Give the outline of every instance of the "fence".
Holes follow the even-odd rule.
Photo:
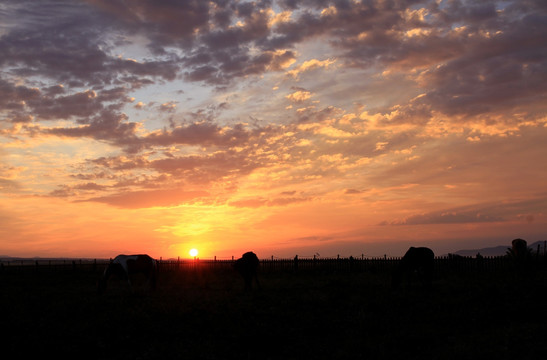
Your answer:
[[[15,259],[0,259],[0,272],[29,271],[51,272],[60,271],[90,271],[94,272],[99,271],[103,271],[110,262],[108,259]]]
[[[401,257],[357,258],[352,257],[346,258],[305,258],[281,259],[273,258],[260,260],[260,272],[289,272],[293,273],[308,272],[361,272],[365,271],[380,272],[391,272],[400,261]],[[0,271],[83,271],[102,272],[110,262],[108,259],[71,259],[51,260],[20,259],[16,260],[1,260],[0,265]],[[435,270],[439,273],[459,272],[463,273],[474,272],[494,272],[510,270],[514,268],[515,262],[510,258],[505,256],[476,258],[456,256],[435,257]],[[188,271],[192,270],[209,271],[233,271],[234,260],[220,260],[210,259],[157,260],[159,272],[170,271]],[[547,256],[540,256],[530,258],[528,264],[537,268],[547,268]]]
[[[365,271],[380,272],[392,272],[400,261],[401,257],[356,258],[352,257],[346,258],[304,258],[282,259],[271,257],[273,258],[260,260],[260,272],[289,272],[293,273],[304,272],[361,272]],[[515,267],[515,260],[507,256],[487,257],[481,257],[475,258],[449,255],[435,258],[435,270],[439,273],[447,273],[454,272],[459,273],[512,271]],[[232,270],[234,260],[203,260],[197,259],[193,260],[161,261],[158,263],[160,271],[193,269],[208,270]],[[529,259],[527,264],[536,268],[547,268],[547,256],[536,256]]]

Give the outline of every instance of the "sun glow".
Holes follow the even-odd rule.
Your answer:
[[[194,248],[192,248],[189,252],[190,256],[195,257],[198,255],[198,250]]]

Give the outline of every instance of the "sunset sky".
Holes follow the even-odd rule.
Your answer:
[[[190,248],[197,248],[201,258],[238,256],[251,249],[261,257],[402,255],[410,245],[430,246],[438,255],[463,249],[509,244],[513,238],[547,241],[547,2],[543,0],[485,1],[444,0],[422,1],[385,0],[179,1],[137,0],[42,1],[4,0],[0,2],[0,255],[55,257],[112,257],[120,253],[147,253],[157,258],[188,257]]]

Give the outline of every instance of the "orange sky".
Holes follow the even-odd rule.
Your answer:
[[[27,256],[112,257],[119,253],[148,253],[156,258],[187,257],[190,248],[198,248],[200,258],[228,258],[253,249],[260,257],[400,255],[411,245],[429,245],[438,255],[456,250],[510,244],[511,239],[547,240],[547,110],[547,11],[542,1],[428,1],[418,2],[352,1],[190,1],[171,3],[148,0],[127,3],[103,0],[77,1],[45,1],[26,3],[6,1],[0,10],[0,255]]]

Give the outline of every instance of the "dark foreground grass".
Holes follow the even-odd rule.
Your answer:
[[[1,349],[3,353],[25,358],[50,356],[62,358],[127,359],[362,359],[389,358],[412,359],[474,359],[485,358],[508,359],[543,359],[547,353],[547,282],[543,272],[520,277],[512,274],[474,274],[445,276],[435,281],[433,291],[424,291],[417,283],[394,292],[390,288],[388,274],[364,272],[356,273],[261,273],[262,290],[244,293],[241,279],[231,272],[169,272],[161,274],[157,291],[150,293],[141,287],[133,292],[114,280],[103,296],[96,295],[97,273],[62,271],[29,271],[1,272],[0,310],[3,335]]]

